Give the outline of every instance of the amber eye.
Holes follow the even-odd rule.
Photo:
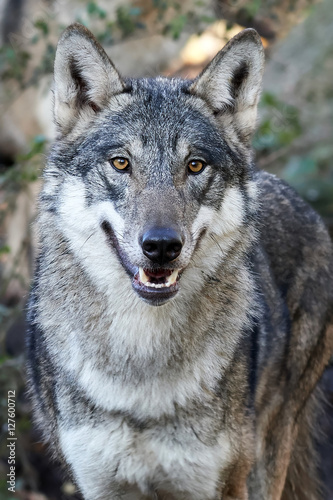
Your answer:
[[[199,160],[193,160],[188,163],[188,172],[191,174],[197,174],[201,172],[205,167],[205,163]]]
[[[128,170],[129,166],[129,162],[126,158],[118,157],[110,160],[110,162],[115,169],[119,171],[123,171]]]

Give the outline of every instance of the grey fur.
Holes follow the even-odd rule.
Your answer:
[[[50,154],[40,201],[39,227],[41,247],[29,307],[28,370],[36,420],[55,453],[63,458],[86,500],[143,499],[196,500],[239,500],[318,499],[316,486],[305,467],[314,467],[313,456],[305,464],[299,445],[299,436],[311,441],[314,390],[332,352],[332,246],[321,219],[283,182],[254,168],[249,141],[253,129],[263,67],[263,49],[255,30],[245,30],[232,40],[194,82],[164,78],[123,81],[94,37],[81,25],[73,25],[60,37],[55,66],[55,115],[59,136]],[[180,257],[162,266],[169,273],[178,271],[178,280],[167,289],[167,277],[156,280],[160,288],[142,282],[142,277],[153,276],[161,266],[149,260],[142,250],[143,233],[153,227],[171,228],[183,238]],[[129,167],[119,172],[111,163],[116,157],[129,159]],[[188,165],[193,160],[202,161],[205,169],[193,176]]]

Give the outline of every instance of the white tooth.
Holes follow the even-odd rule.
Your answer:
[[[173,285],[176,281],[178,276],[179,270],[175,269],[169,277],[167,277],[167,283],[166,281],[167,286],[169,286]]]
[[[165,287],[165,284],[157,284],[149,282],[148,283],[147,281],[146,286],[154,288],[161,288]]]
[[[177,279],[179,272],[179,270],[174,270],[170,276],[166,278],[166,282],[161,284],[149,282],[149,278],[144,271],[140,266],[139,271],[139,275],[141,284],[142,283],[148,287],[157,288],[164,288],[169,287],[175,283]]]
[[[146,284],[148,283],[148,277],[144,271],[145,270],[141,267],[139,267],[139,278],[141,283]]]

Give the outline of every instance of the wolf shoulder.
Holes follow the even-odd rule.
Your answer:
[[[327,280],[327,286],[332,290],[331,279],[333,273],[332,242],[327,229],[323,221],[316,211],[301,198],[294,189],[285,182],[273,175],[263,171],[257,171],[256,176],[257,184],[259,188],[260,206],[260,220],[259,227],[261,243],[268,257],[274,275],[278,285],[284,288],[290,285],[297,275],[301,275],[315,278],[316,274],[321,274],[321,280]]]

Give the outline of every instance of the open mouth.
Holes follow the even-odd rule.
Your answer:
[[[175,284],[177,280],[179,273],[179,269],[172,270],[168,270],[160,269],[152,271],[141,267],[140,266],[138,275],[136,276],[139,280],[139,284],[154,288],[167,288]]]
[[[179,289],[180,269],[157,269],[153,270],[140,267],[138,271],[135,275],[132,283],[135,290],[142,298],[157,305],[161,305],[178,292]]]

